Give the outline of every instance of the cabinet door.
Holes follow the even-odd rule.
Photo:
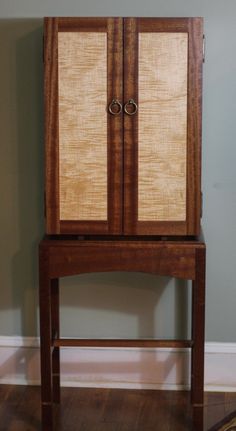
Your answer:
[[[96,234],[108,233],[113,234],[121,233],[122,219],[122,185],[123,175],[122,171],[123,155],[123,113],[117,114],[119,107],[118,103],[113,103],[112,108],[113,115],[108,112],[108,107],[113,99],[123,102],[123,37],[122,18],[46,18],[44,40],[45,86],[45,134],[46,156],[46,215],[47,233]]]
[[[202,42],[202,18],[153,19],[145,18],[132,19],[125,19],[124,28],[124,103],[127,103],[124,118],[124,234],[161,235],[195,235],[199,233],[201,195],[200,186],[201,111]]]

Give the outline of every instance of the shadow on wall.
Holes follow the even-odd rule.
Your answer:
[[[181,352],[177,351],[146,349],[80,349],[62,349],[61,362],[61,368],[62,384],[84,386],[96,386],[101,384],[110,387],[124,384],[127,388],[136,384],[140,388],[165,388],[179,385],[186,388],[190,381],[189,355],[185,350]],[[99,319],[97,315],[98,311],[123,314],[125,319],[128,315],[134,317],[137,322],[137,337],[155,337],[157,330],[163,331],[164,327],[158,328],[155,319],[155,308],[161,305],[162,296],[169,287],[173,289],[172,285],[168,286],[170,280],[166,277],[159,277],[152,275],[136,273],[112,273],[108,274],[91,274],[79,277],[81,284],[80,290],[77,277],[69,278],[67,288],[61,290],[68,290],[64,303],[79,312],[80,309],[89,313],[90,308],[94,314],[96,322],[101,331],[98,336],[109,336],[118,337],[122,331],[121,318],[111,323],[107,331],[100,327],[110,319]],[[0,379],[2,383],[28,383],[38,384],[40,380],[39,363],[39,345],[32,339],[27,342],[26,348],[6,347],[4,354],[0,362]],[[76,294],[70,296],[71,290],[70,285],[75,284]],[[124,323],[122,338],[128,338]],[[184,292],[184,285],[180,285],[177,290]],[[187,324],[181,331],[181,336],[187,330]],[[91,287],[94,280],[95,286],[91,297]],[[171,323],[175,325],[176,314]],[[83,326],[78,329],[85,334]],[[162,323],[164,311],[159,319]],[[72,313],[66,313],[68,320]],[[128,301],[129,297],[133,297],[133,301]],[[128,285],[132,292],[127,292]],[[178,336],[178,329],[176,329],[176,339]],[[183,311],[183,303],[179,309]],[[77,328],[77,336],[81,335]],[[122,283],[122,274],[125,278]],[[119,329],[116,328],[119,321]],[[73,299],[77,296],[78,300]]]
[[[174,337],[179,339],[188,337],[188,300],[189,296],[186,281],[148,274],[125,272],[108,273],[86,274],[78,276],[65,278],[60,281],[61,302],[63,306],[61,315],[62,331],[66,336],[99,337],[134,337],[151,338],[156,337],[169,338]],[[97,318],[97,324],[91,319],[86,318],[94,314]],[[98,319],[102,315],[107,317],[106,322]],[[75,323],[79,324],[79,330]]]
[[[37,305],[38,301],[37,282],[37,244],[43,233],[43,74],[42,51],[42,20],[36,19],[15,19],[11,20],[0,20],[1,56],[1,63],[5,66],[1,68],[1,100],[0,104],[1,114],[1,134],[2,166],[0,172],[0,182],[3,187],[2,195],[4,204],[2,210],[1,235],[3,239],[3,246],[1,250],[3,265],[1,288],[2,329],[6,334],[33,335],[37,333]]]
[[[36,335],[38,326],[37,312],[38,304],[38,271],[37,267],[38,257],[37,248],[44,231],[43,208],[43,82],[42,37],[43,28],[41,19],[13,19],[11,20],[0,20],[1,55],[2,67],[0,72],[1,92],[0,108],[1,134],[1,158],[0,181],[2,205],[0,228],[3,247],[0,250],[2,266],[0,288],[1,301],[0,322],[3,334]],[[142,337],[157,337],[156,330],[165,336],[168,325],[168,299],[163,304],[162,297],[170,281],[166,278],[135,274],[100,274],[98,275],[86,275],[76,279],[76,286],[71,285],[72,289],[63,295],[63,306],[72,308],[76,307],[89,313],[89,307],[94,316],[93,323],[100,318],[97,313],[106,311],[111,313],[136,316],[137,324],[137,336]],[[174,338],[187,338],[188,302],[188,295],[185,282],[176,280],[172,282],[173,290],[169,295],[173,295],[175,303],[173,315],[169,316],[174,330]],[[104,336],[120,336],[113,332],[118,328],[113,317],[108,323],[104,322],[100,327]],[[163,318],[155,318],[155,308],[157,308]],[[76,335],[86,336],[86,331],[78,332]],[[124,325],[124,336],[129,337],[127,329]],[[65,283],[69,287],[72,280],[68,279]],[[106,325],[111,333],[104,330]],[[24,364],[25,368],[27,376],[27,364]],[[70,313],[66,313],[69,321]],[[128,322],[125,317],[124,322]]]
[[[163,277],[149,274],[125,272],[127,273],[88,274],[77,277],[69,277],[61,282],[61,302],[65,308],[61,314],[61,328],[62,336],[76,337],[101,338],[166,338],[185,339],[189,338],[189,294],[192,290],[185,280],[172,280],[168,277]],[[62,363],[62,368],[66,375],[72,375],[74,379],[76,375],[94,375],[96,382],[97,374],[107,371],[107,375],[114,373],[123,375],[125,368],[129,376],[136,375],[136,382],[141,384],[156,383],[165,384],[169,376],[176,372],[179,379],[184,384],[189,381],[189,356],[177,353],[176,357],[163,352],[165,359],[163,363],[161,354],[156,358],[151,348],[144,351],[141,348],[138,363],[118,362],[109,364],[105,362],[98,364],[78,362],[74,363],[70,361]],[[150,362],[147,369],[147,361],[148,350]],[[152,381],[150,381],[150,374],[152,374]],[[152,368],[153,373],[149,373]]]

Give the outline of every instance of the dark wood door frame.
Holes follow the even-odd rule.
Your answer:
[[[59,172],[59,137],[58,126],[59,122],[58,105],[58,59],[57,38],[58,32],[74,31],[107,32],[107,107],[114,97],[123,101],[123,18],[45,18],[44,49],[44,101],[45,123],[45,198],[46,220],[46,233],[51,234],[112,234],[122,234],[123,180],[123,113],[116,115],[107,114],[107,160],[108,172],[107,176],[108,208],[107,221],[94,221],[88,220],[82,221],[60,220]]]
[[[203,55],[202,51],[203,29],[203,18],[125,18],[124,23],[124,101],[134,99],[138,104],[138,36],[140,32],[184,32],[188,34],[188,91],[187,124],[187,206],[186,221],[138,221],[138,115],[130,116],[125,115],[124,122],[124,234],[131,235],[198,235],[200,231],[201,191],[201,117],[202,71]]]

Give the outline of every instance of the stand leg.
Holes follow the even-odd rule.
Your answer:
[[[50,279],[48,275],[48,259],[47,253],[40,249],[39,262],[39,289],[40,299],[40,327],[41,359],[41,389],[42,423],[42,431],[52,431],[53,427],[53,409],[52,386],[52,366],[51,343],[51,287]]]
[[[59,326],[59,279],[51,279],[51,302],[52,324],[52,333],[53,337],[59,337],[59,331],[60,333]],[[60,403],[60,352],[59,347],[54,347],[52,357],[52,362],[53,384],[53,401],[56,403]]]
[[[195,406],[194,408],[193,406],[192,421],[192,430],[195,431],[203,431],[204,429],[204,407],[202,406]]]
[[[205,320],[205,248],[196,249],[196,277],[192,289],[192,337],[193,343],[191,359],[191,401],[194,406],[199,406],[203,405],[204,399],[204,342]]]

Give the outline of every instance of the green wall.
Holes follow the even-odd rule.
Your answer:
[[[29,336],[38,334],[38,300],[37,245],[44,232],[43,205],[43,111],[42,16],[203,16],[205,21],[206,47],[206,62],[204,66],[203,147],[203,165],[202,174],[204,198],[204,210],[203,225],[207,248],[207,284],[206,341],[236,342],[236,296],[235,292],[236,240],[236,73],[236,4],[234,0],[221,1],[217,0],[148,0],[144,1],[126,0],[47,1],[25,0],[1,0],[0,11],[0,56],[1,60],[0,77],[0,164],[1,209],[0,214],[0,335],[20,335]],[[189,288],[183,281],[135,273],[88,274],[62,281],[61,312],[62,331],[65,335],[87,337],[109,336],[114,337],[185,337],[189,331]]]

